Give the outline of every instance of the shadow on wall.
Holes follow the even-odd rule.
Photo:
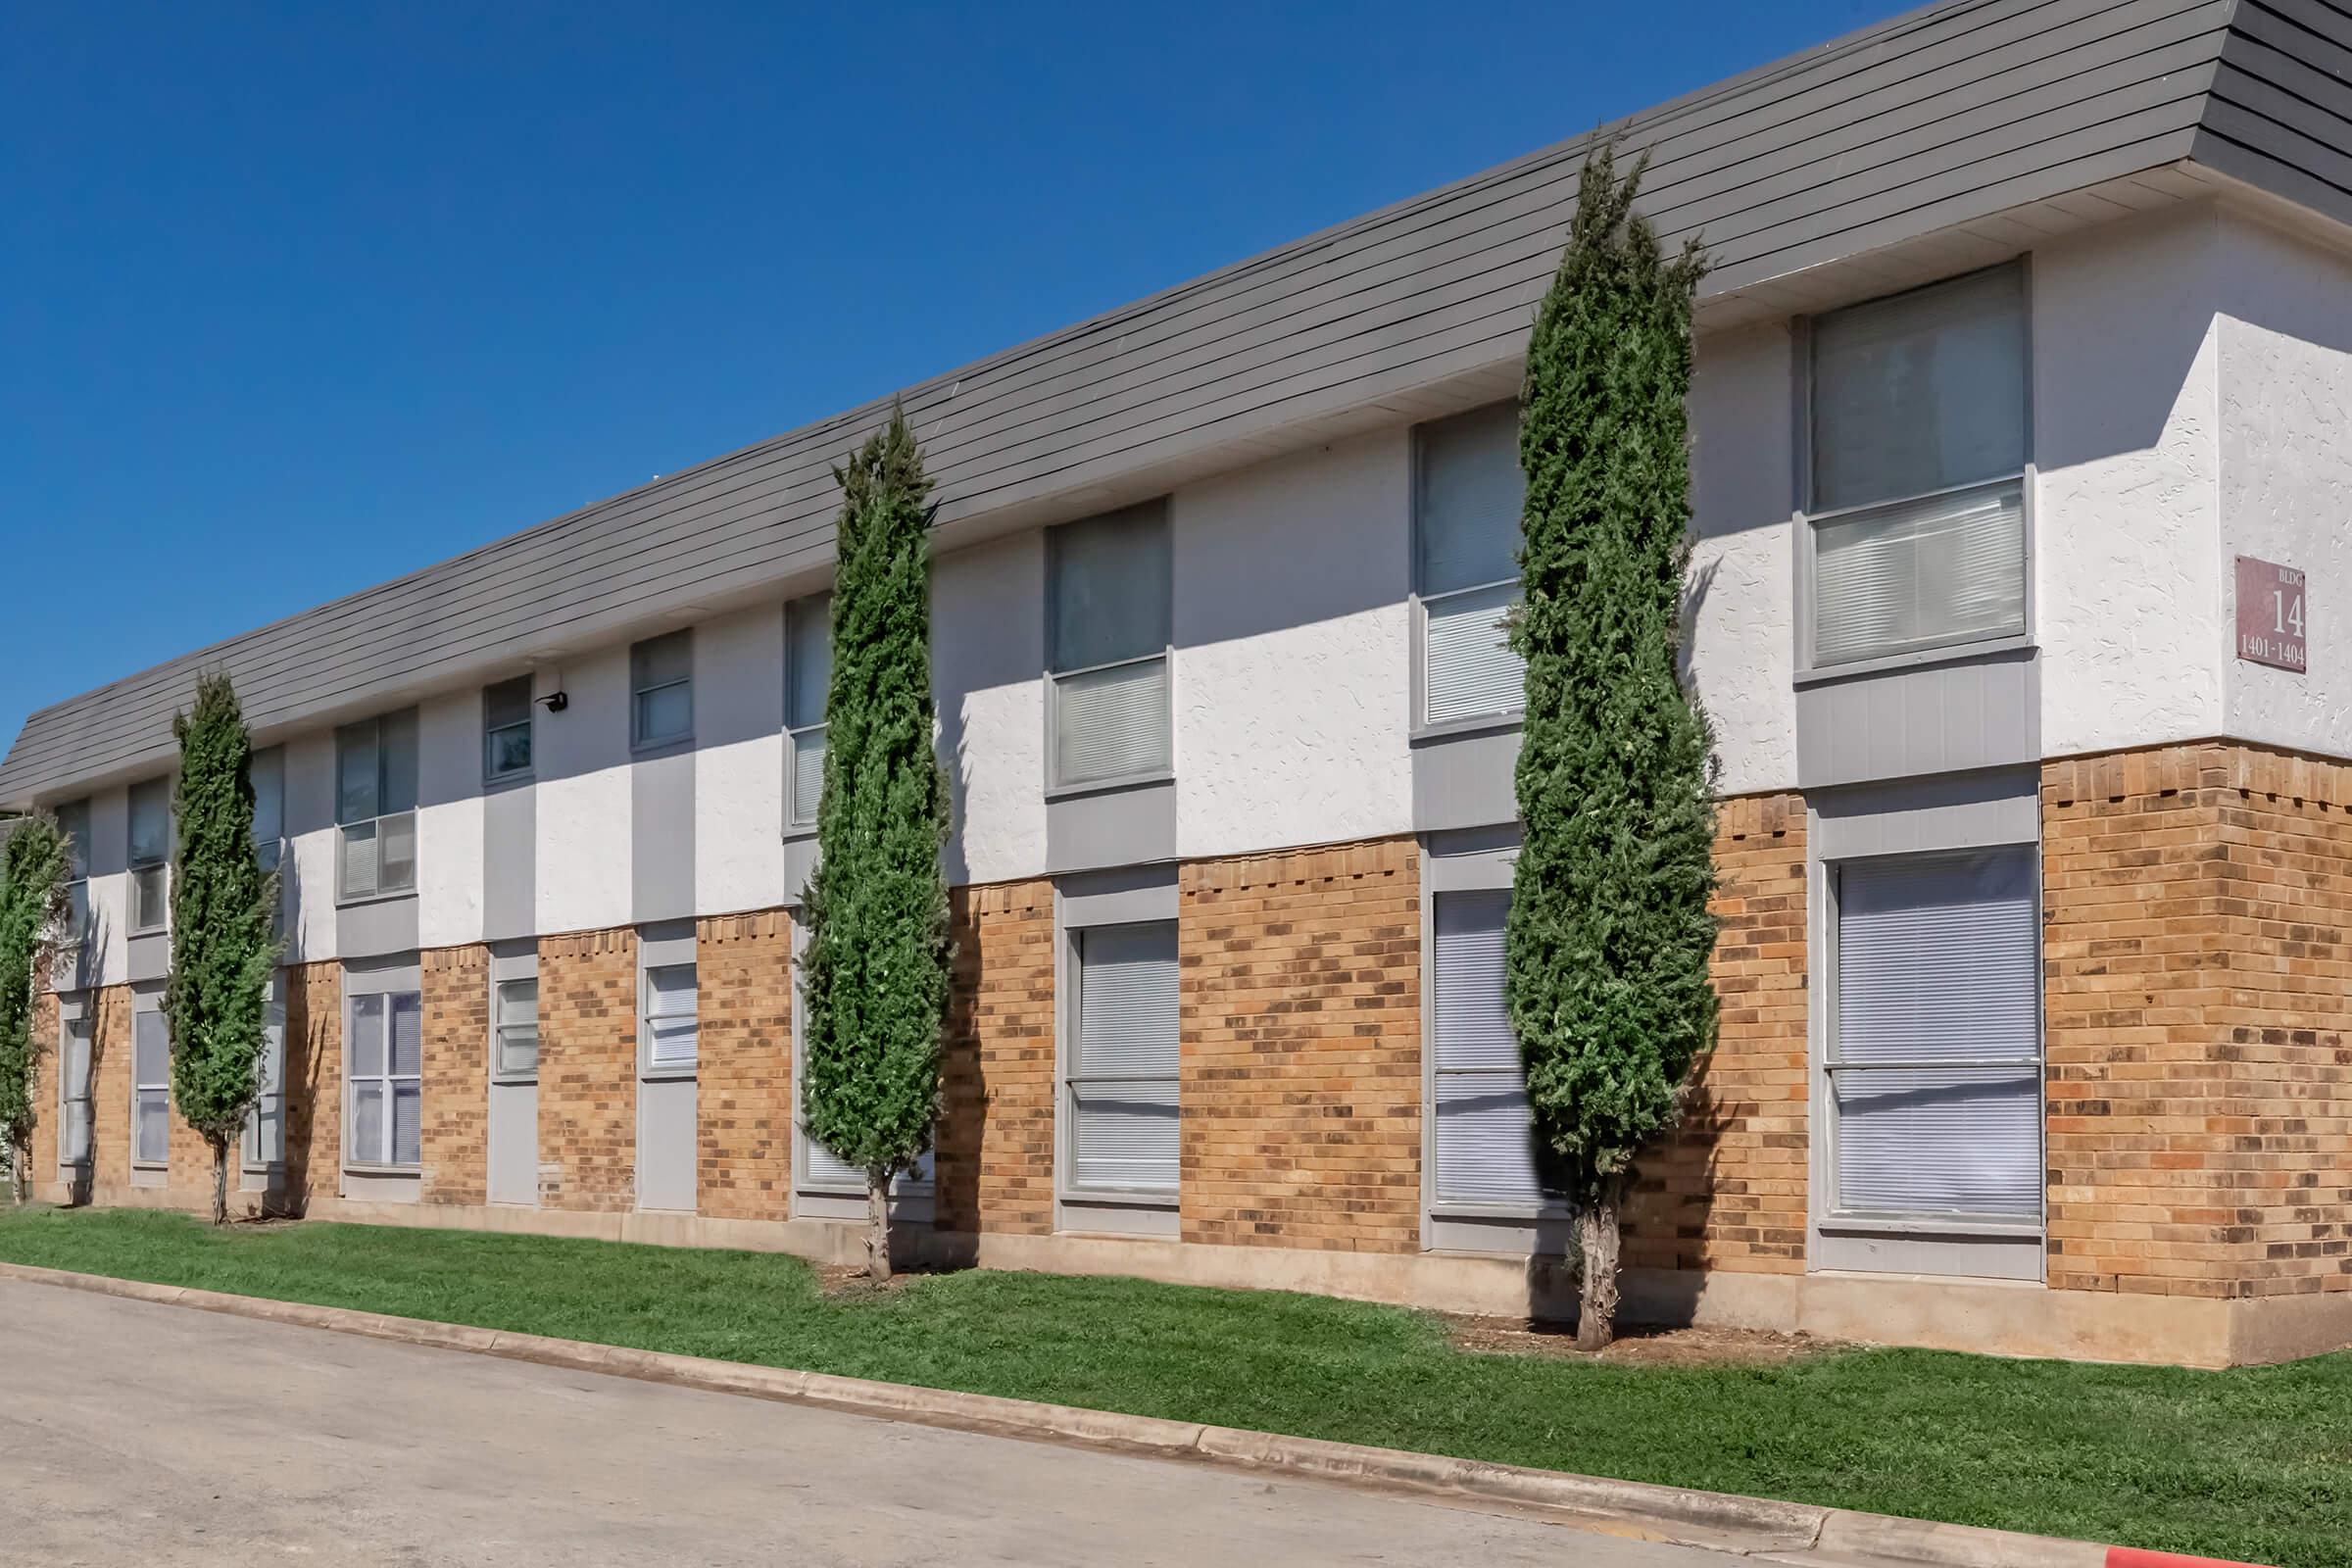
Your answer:
[[[280,971],[287,990],[285,1013],[281,1102],[283,1156],[280,1179],[261,1199],[265,1213],[300,1217],[307,1209],[315,1159],[324,1157],[331,1173],[339,1156],[339,1140],[322,1152],[314,1147],[320,1094],[339,1095],[339,1083],[329,1081],[327,1032],[332,1019],[313,1017],[311,990],[292,968]]]

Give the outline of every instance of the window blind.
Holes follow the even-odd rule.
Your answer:
[[[692,963],[651,967],[646,970],[647,1062],[654,1069],[677,1069],[694,1067],[698,1054],[697,969]]]
[[[1417,439],[1416,513],[1417,588],[1426,597],[1517,578],[1525,488],[1518,448],[1518,410],[1515,403],[1505,403],[1422,426]]]
[[[686,739],[692,734],[692,633],[690,627],[638,643],[631,650],[633,702],[632,740],[642,747]]]
[[[1165,508],[1154,504],[1056,527],[1048,535],[1051,572],[1050,656],[1054,672],[1073,671],[1163,652],[1170,644],[1172,623],[1170,543]]]
[[[1511,894],[1498,889],[1443,893],[1433,895],[1433,1020],[1436,1125],[1436,1197],[1440,1201],[1535,1208],[1547,1199],[1539,1171],[1522,1058],[1504,1001],[1504,928]]]
[[[831,665],[829,610],[830,594],[817,594],[798,600],[787,607],[787,662],[786,726],[796,730],[824,722]]]
[[[532,977],[498,982],[494,992],[496,1014],[494,1029],[497,1052],[497,1070],[502,1077],[526,1077],[536,1072],[538,1052],[538,981]]]
[[[92,1024],[86,1017],[68,1021],[64,1028],[65,1047],[62,1078],[64,1133],[62,1162],[72,1165],[87,1165],[92,1157],[91,1052]]]
[[[1525,662],[1507,644],[1504,620],[1520,590],[1514,582],[1425,601],[1425,710],[1428,723],[1516,711],[1524,706]]]
[[[154,779],[133,787],[129,793],[128,854],[130,907],[129,929],[135,933],[163,929],[168,923],[168,867],[172,836],[170,779]]]
[[[2025,628],[2025,532],[2022,484],[2007,481],[1987,488],[1927,498],[1814,525],[1814,656],[1824,664],[1992,637],[2021,635]]]
[[[1164,656],[1054,679],[1056,781],[1067,785],[1168,769],[1172,764],[1167,662]]]
[[[2012,265],[1825,315],[1812,321],[1813,511],[1825,512],[1916,496],[2023,471],[2026,450],[2027,323],[2022,270]]]
[[[1070,1093],[1072,1114],[1071,1166],[1074,1183],[1081,1187],[1174,1191],[1179,1180],[1178,1054],[1180,1032],[1176,925],[1164,922],[1093,927],[1079,933],[1079,1018]]]
[[[484,731],[484,777],[493,781],[529,772],[533,766],[532,677],[524,675],[485,687],[482,696]]]
[[[1851,862],[1838,870],[1837,1028],[1831,1069],[1836,1110],[1836,1195],[1843,1210],[1915,1215],[1964,1214],[2026,1219],[2039,1217],[2042,1200],[2038,905],[2033,849]]]
[[[821,804],[828,730],[822,725],[793,733],[791,737],[792,764],[792,820],[797,824],[814,823]]]
[[[134,1131],[134,1158],[143,1163],[164,1163],[169,1154],[169,1034],[165,1017],[159,1010],[144,1010],[133,1013]]]

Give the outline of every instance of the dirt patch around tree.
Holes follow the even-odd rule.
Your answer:
[[[1677,1328],[1635,1327],[1622,1330],[1612,1344],[1595,1357],[1575,1348],[1572,1332],[1566,1325],[1531,1322],[1519,1319],[1445,1314],[1454,1344],[1461,1349],[1477,1353],[1592,1359],[1619,1364],[1673,1366],[1782,1365],[1846,1348],[1839,1344],[1800,1334],[1700,1327]]]

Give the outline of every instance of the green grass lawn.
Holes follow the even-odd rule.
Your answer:
[[[1304,1296],[1170,1287],[1124,1280],[977,1272],[923,1278],[892,1293],[826,1298],[807,1264],[778,1255],[322,1223],[219,1232],[174,1213],[39,1210],[0,1217],[0,1259],[486,1327],[2151,1547],[2304,1568],[2352,1564],[2352,1354],[2223,1373],[2021,1361],[1903,1349],[1824,1353],[1774,1366],[1663,1366],[1463,1352],[1428,1314]]]

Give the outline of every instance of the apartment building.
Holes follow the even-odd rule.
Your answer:
[[[1915,13],[1636,117],[1622,132],[1654,156],[1643,204],[1672,241],[1698,234],[1715,259],[1697,307],[1691,676],[1719,736],[1722,1034],[1682,1133],[1643,1161],[1625,1243],[1630,1312],[1973,1348],[2221,1364],[2352,1344],[2352,642],[2329,618],[2352,591],[2352,14],[2325,0],[1964,0]],[[1516,592],[1515,394],[1528,325],[1556,257],[1585,146],[1578,140],[1417,198],[905,391],[939,488],[934,652],[957,956],[936,1152],[896,1197],[917,1250],[946,1260],[1310,1290],[1496,1313],[1564,1305],[1566,1217],[1530,1149],[1520,1066],[1500,1000],[1520,677],[1497,628]],[[0,806],[54,809],[74,833],[80,946],[53,978],[35,1184],[50,1198],[201,1206],[210,1167],[171,1105],[160,986],[168,963],[171,718],[205,668],[231,672],[255,726],[258,837],[286,883],[266,1091],[242,1150],[246,1201],[328,1216],[854,1254],[861,1183],[798,1124],[794,968],[824,745],[833,463],[887,416],[876,404],[740,452],[35,713],[0,767]]]

